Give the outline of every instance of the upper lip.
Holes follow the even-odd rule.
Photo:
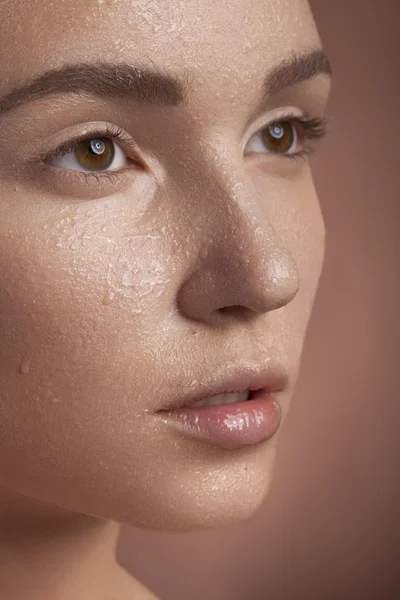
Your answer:
[[[200,400],[221,394],[234,393],[240,393],[246,391],[254,391],[262,389],[269,393],[274,393],[282,391],[288,386],[288,377],[287,372],[281,364],[269,359],[260,365],[235,365],[231,363],[221,370],[221,366],[209,382],[199,381],[194,381],[193,384],[197,384],[193,391],[189,391],[163,405],[160,410],[172,410],[188,406]]]

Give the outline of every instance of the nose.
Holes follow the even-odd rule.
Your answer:
[[[261,199],[257,191],[248,184],[232,185],[218,191],[219,198],[212,204],[219,207],[201,230],[202,246],[190,270],[190,274],[179,290],[178,303],[181,313],[190,319],[211,324],[229,318],[246,318],[278,309],[286,305],[293,300],[299,289],[299,272],[293,256],[268,217],[268,199]]]

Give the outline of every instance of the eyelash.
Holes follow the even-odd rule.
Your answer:
[[[286,116],[275,123],[291,122],[289,123],[301,126],[301,131],[299,136],[302,141],[309,140],[318,140],[324,138],[327,132],[327,127],[328,119],[321,117],[316,117],[314,118],[306,116],[292,116]],[[301,151],[294,153],[282,155],[282,157],[294,160],[306,160],[308,156],[312,155],[315,151],[315,149],[309,146],[305,145]]]
[[[64,143],[40,158],[41,163],[47,163],[54,159],[60,159],[68,154],[76,151],[78,147],[82,142],[98,138],[108,138],[115,142],[120,142],[122,148],[127,152],[129,148],[132,154],[133,150],[133,144],[131,139],[119,126],[109,125],[105,126],[107,127],[95,129],[93,131],[87,132]],[[101,177],[105,177],[110,180],[121,175],[121,173],[131,169],[132,165],[115,170],[94,172],[74,171],[74,176],[82,177],[87,181],[95,179],[99,182]],[[135,166],[142,169],[146,166],[138,159],[126,158]]]
[[[115,142],[120,142],[121,146],[132,150],[133,145],[131,139],[122,129],[117,126],[108,125],[104,128],[100,128],[73,138],[40,158],[41,163],[46,163],[56,158],[61,158],[66,155],[75,151],[82,142],[97,138],[108,138]],[[272,124],[289,123],[296,127],[296,131],[301,141],[308,140],[315,140],[323,138],[326,134],[326,129],[327,119],[318,117],[314,118],[306,116],[294,116],[288,115],[276,121],[273,121],[257,132],[260,133]],[[124,172],[132,168],[131,164],[130,166],[115,170],[94,172],[74,171],[74,176],[83,177],[85,181],[93,180],[94,177],[98,183],[102,177],[106,177],[110,181]],[[304,160],[314,152],[314,149],[305,145],[301,151],[287,154],[275,154],[272,152],[266,154],[278,155],[282,158],[294,160]],[[138,159],[126,158],[138,168],[145,168],[145,165]],[[299,134],[298,127],[302,128]]]

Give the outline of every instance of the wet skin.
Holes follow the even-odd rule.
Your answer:
[[[302,119],[323,119],[330,86],[328,67],[308,3],[302,0],[234,0],[228,4],[193,0],[164,2],[160,1],[31,1],[0,4],[0,57],[12,57],[0,63],[0,366],[0,498],[9,511],[17,493],[49,505],[47,511],[67,511],[141,526],[172,530],[192,529],[233,523],[252,515],[264,499],[270,483],[278,434],[266,443],[231,451],[182,435],[159,419],[158,409],[233,370],[279,363],[287,373],[288,384],[279,401],[285,417],[296,381],[304,338],[323,262],[325,229],[306,154],[320,125],[303,124]],[[292,123],[298,138],[291,151],[284,152],[267,128],[274,123]],[[104,140],[97,153],[87,153],[89,140]],[[80,136],[87,138],[78,151],[65,146]],[[103,170],[105,149],[117,158]],[[288,124],[284,135],[295,135]]]

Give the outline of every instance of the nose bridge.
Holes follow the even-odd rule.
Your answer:
[[[276,194],[276,185],[271,186],[271,191],[265,190],[265,197],[261,196],[251,177],[247,176],[244,170],[234,165],[229,168],[225,167],[221,172],[214,174],[215,180],[210,192],[211,200],[216,210],[211,212],[215,220],[213,224],[208,222],[212,233],[218,231],[218,235],[211,235],[203,252],[207,254],[212,244],[221,255],[228,254],[231,262],[251,266],[256,269],[260,269],[271,281],[297,275],[297,268],[290,250],[271,219],[268,204],[272,202],[272,194]]]
[[[271,200],[266,190],[266,197],[261,198],[252,178],[247,174],[243,164],[243,156],[233,135],[222,130],[219,134],[209,135],[212,141],[205,142],[203,146],[203,159],[198,166],[201,171],[197,179],[201,182],[199,192],[200,205],[204,208],[211,231],[216,224],[227,237],[221,236],[213,237],[214,241],[235,241],[234,232],[240,233],[241,243],[250,242],[257,232],[258,242],[277,247],[282,247],[282,242],[269,216],[268,204]],[[234,243],[232,250],[236,248]]]
[[[262,297],[269,293],[271,302],[280,302],[278,296],[282,295],[282,299],[288,295],[292,296],[298,290],[298,268],[287,244],[280,235],[270,217],[268,191],[266,189],[266,197],[262,198],[252,180],[244,175],[240,180],[236,169],[234,179],[230,178],[229,182],[221,187],[219,197],[225,217],[219,225],[221,234],[214,238],[215,249],[218,253],[219,257],[226,270],[234,269],[238,276],[245,277],[247,284],[258,290]],[[275,294],[276,298],[271,298]]]
[[[198,172],[194,178],[198,184],[195,194],[199,201],[198,204],[211,230],[217,225],[228,233],[244,229],[259,230],[263,223],[270,232],[271,239],[277,236],[272,226],[268,224],[267,203],[264,201],[264,208],[256,188],[251,178],[246,176],[243,166],[243,156],[238,152],[231,152],[236,145],[230,136],[214,136],[212,145],[204,144],[202,160],[197,164]]]

